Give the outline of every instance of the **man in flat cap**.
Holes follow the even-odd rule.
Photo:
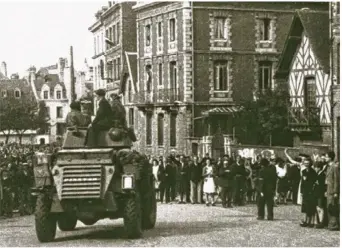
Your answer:
[[[88,146],[96,146],[97,144],[97,138],[100,131],[102,131],[109,130],[113,125],[113,113],[111,107],[109,103],[105,98],[106,93],[104,89],[99,89],[95,91],[96,97],[99,102],[99,105],[95,118],[89,126],[86,142]]]

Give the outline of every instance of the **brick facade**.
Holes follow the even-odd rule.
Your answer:
[[[138,5],[132,8],[136,11],[137,19],[136,25],[137,33],[138,73],[138,92],[134,101],[135,115],[135,127],[137,131],[139,140],[136,144],[136,149],[151,154],[158,154],[162,151],[167,152],[173,149],[191,155],[193,148],[201,137],[207,135],[202,121],[197,119],[202,116],[202,112],[217,106],[233,106],[253,97],[258,85],[258,61],[266,60],[271,61],[273,72],[283,46],[292,20],[295,9],[306,7],[322,9],[327,9],[326,5],[314,3],[271,3],[199,2],[194,2],[190,4],[186,2],[160,2]],[[214,87],[215,74],[214,65],[216,61],[227,61],[228,75],[229,80],[227,89],[223,92],[215,92]],[[169,101],[158,100],[160,90],[174,88],[170,83],[170,65],[171,61],[176,62],[177,72],[177,98]],[[260,36],[260,18],[270,18],[271,34],[269,42],[262,42]],[[164,112],[164,147],[157,147],[157,117],[160,112]],[[177,115],[176,130],[177,138],[177,147],[170,147],[170,114],[173,110]],[[146,146],[146,116],[148,112],[152,112],[152,146]],[[224,18],[224,37],[219,39],[215,38],[214,18]],[[175,41],[170,41],[170,21],[175,18]],[[151,92],[147,94],[148,84],[149,77],[151,81]],[[146,47],[148,32],[150,29],[150,45]],[[159,37],[158,22],[162,22],[161,27],[161,37]],[[159,77],[159,64],[162,64],[162,75]],[[147,72],[146,65],[151,66],[151,74]],[[158,83],[161,77],[163,84]]]

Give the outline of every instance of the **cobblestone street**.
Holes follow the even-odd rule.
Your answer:
[[[339,246],[339,240],[340,232],[333,232],[326,230],[303,228],[299,227],[300,207],[296,206],[280,206],[275,209],[275,218],[273,222],[256,220],[256,209],[254,205],[225,209],[219,206],[210,208],[203,205],[181,205],[175,204],[169,205],[159,204],[157,224],[155,229],[144,232],[143,238],[136,240],[125,240],[122,220],[101,220],[93,226],[85,226],[79,222],[74,232],[62,232],[58,230],[55,242],[43,245],[52,246],[137,246],[151,247],[158,246],[199,246],[203,247],[222,246],[238,247],[243,246],[262,246],[266,247],[293,246],[312,246],[316,247],[329,246]],[[34,226],[34,220],[33,216],[0,219],[0,243],[4,246],[38,246]]]

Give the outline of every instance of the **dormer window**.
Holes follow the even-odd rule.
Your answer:
[[[61,91],[59,90],[57,90],[56,93],[56,99],[61,99],[62,97]]]
[[[16,89],[14,93],[15,97],[16,98],[20,98],[21,96],[21,91],[18,89]]]
[[[43,93],[43,99],[48,99],[49,97],[49,91],[48,90],[44,90]]]

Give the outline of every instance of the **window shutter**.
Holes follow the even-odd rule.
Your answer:
[[[214,36],[215,38],[219,38],[219,28],[218,25],[219,27],[218,18],[215,18],[214,21]]]
[[[259,32],[260,40],[264,40],[264,22],[262,18],[260,21],[259,19]]]
[[[272,34],[273,27],[272,22],[269,18],[268,21],[268,38],[267,36],[268,40],[272,40],[273,35]]]
[[[229,22],[227,17],[224,21],[224,39],[228,39],[229,26]]]

